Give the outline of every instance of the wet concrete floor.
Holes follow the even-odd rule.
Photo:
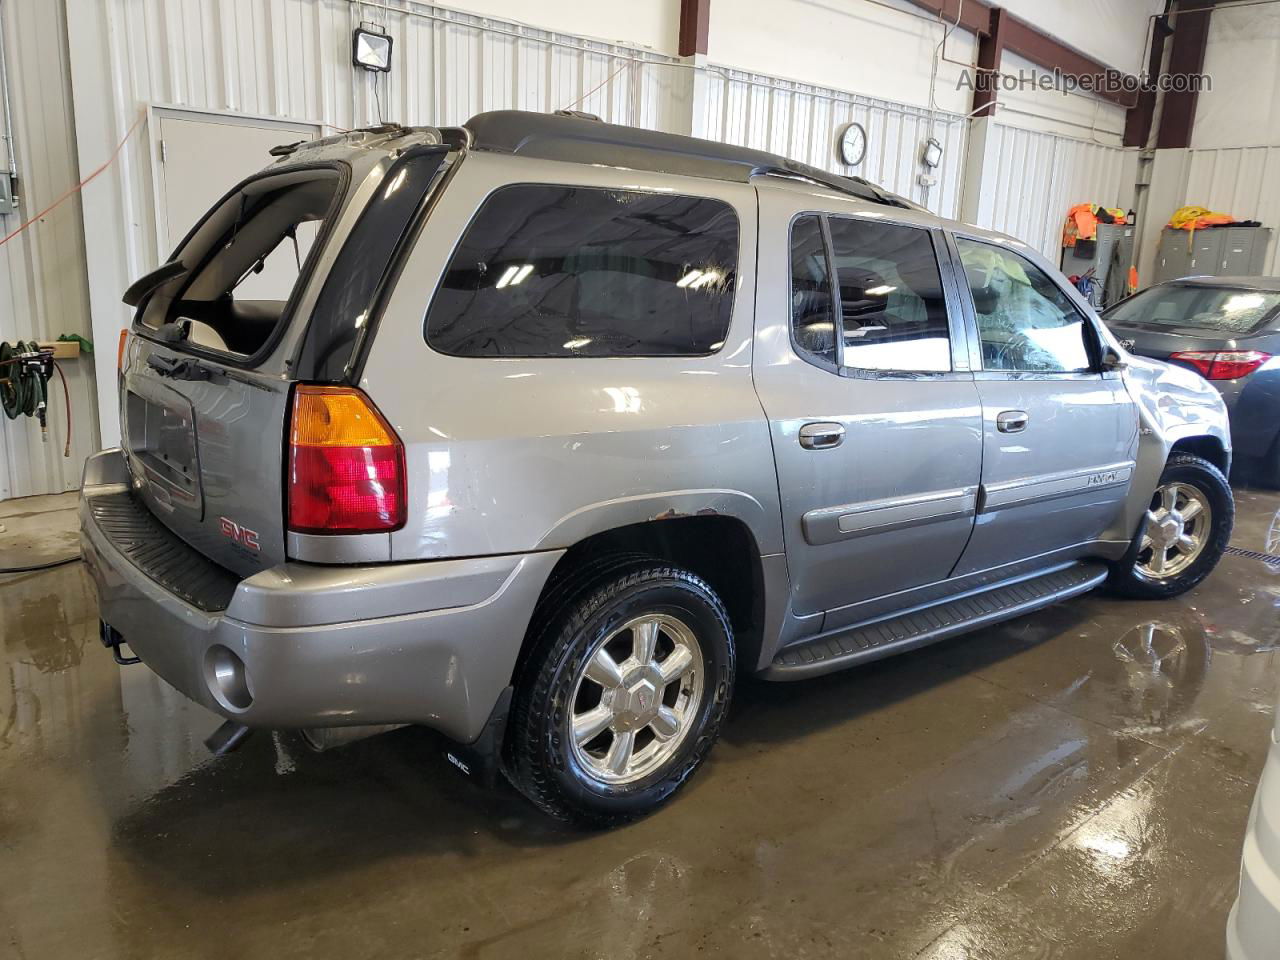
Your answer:
[[[219,722],[140,667],[120,669],[98,644],[95,596],[80,565],[0,579],[0,955],[20,958],[565,957],[605,958],[680,957],[1159,958],[1220,957],[1247,813],[1268,740],[1280,630],[1280,564],[1229,555],[1206,584],[1183,599],[1155,604],[1090,595],[1007,624],[842,675],[796,684],[743,683],[712,761],[672,805],[644,822],[610,833],[583,833],[547,821],[506,787],[484,793],[444,766],[427,734],[410,729],[316,756],[282,736],[256,735],[239,753],[212,760],[200,742]],[[76,524],[66,497],[0,503],[0,562],[59,554]],[[1236,546],[1280,554],[1280,495],[1240,489]]]

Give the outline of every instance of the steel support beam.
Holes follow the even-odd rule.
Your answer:
[[[1067,79],[1109,75],[1125,82],[1110,89],[1095,91],[1097,96],[1126,108],[1134,106],[1137,79],[1096,60],[1012,15],[1004,11],[1002,28],[1003,48],[1049,70],[1058,71]],[[990,35],[993,11],[1000,8],[980,0],[952,0],[909,0],[915,5],[950,23],[955,23],[959,14],[961,28],[978,34],[980,39]]]
[[[678,51],[680,56],[687,57],[699,54],[706,55],[708,48],[710,0],[681,0],[680,22]]]
[[[987,32],[979,35],[976,69],[975,86],[972,101],[972,117],[989,117],[993,115],[997,97],[999,69],[1004,47],[1006,21],[1008,17],[1003,8],[991,8]]]
[[[1159,16],[1151,19],[1150,51],[1147,67],[1147,76],[1153,85],[1140,91],[1135,106],[1127,112],[1123,140],[1123,146],[1146,148],[1150,137],[1157,99],[1157,94],[1154,85],[1159,80],[1167,38],[1172,31],[1166,16]]]
[[[1212,10],[1203,9],[1181,13],[1175,7],[1168,17],[1173,33],[1173,40],[1168,62],[1168,74],[1190,76],[1202,73]],[[1184,90],[1168,90],[1163,94],[1156,148],[1182,148],[1189,147],[1199,91],[1192,86]],[[1212,4],[1214,0],[1197,0],[1195,6],[1202,8]]]

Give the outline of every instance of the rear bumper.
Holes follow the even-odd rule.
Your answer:
[[[224,610],[203,610],[151,576],[126,553],[126,544],[94,515],[93,498],[122,494],[129,478],[119,449],[92,456],[86,465],[80,512],[84,560],[97,587],[102,618],[118,631],[147,666],[188,697],[215,712],[249,726],[289,728],[406,723],[427,725],[465,744],[476,740],[511,675],[534,605],[561,551],[433,562],[333,567],[290,561],[238,582]]]
[[[1280,747],[1273,735],[1272,743],[1256,795],[1245,839],[1242,860],[1239,895],[1230,912],[1227,929],[1227,960],[1262,960],[1276,956],[1276,944],[1280,942]]]

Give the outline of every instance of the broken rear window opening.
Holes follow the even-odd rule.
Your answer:
[[[248,181],[223,199],[182,243],[174,256],[186,270],[157,288],[141,305],[138,321],[166,341],[242,358],[254,357],[271,344],[308,270],[309,256],[326,223],[333,218],[343,194],[344,175],[336,169],[309,169],[262,176]]]

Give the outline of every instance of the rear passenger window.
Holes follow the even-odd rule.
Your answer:
[[[470,357],[521,357],[694,355],[712,353],[722,346],[729,326],[738,250],[738,219],[733,209],[721,200],[633,191],[536,184],[517,184],[498,189],[484,202],[458,244],[428,310],[425,327],[429,346],[446,354]]]
[[[952,370],[947,314],[939,269],[930,235],[923,229],[869,220],[832,217],[828,219],[838,282],[844,366],[870,370],[939,372]]]
[[[791,274],[791,318],[793,342],[800,354],[834,367],[837,362],[833,308],[828,264],[819,216],[808,215],[797,218],[793,223],[790,250]]]

